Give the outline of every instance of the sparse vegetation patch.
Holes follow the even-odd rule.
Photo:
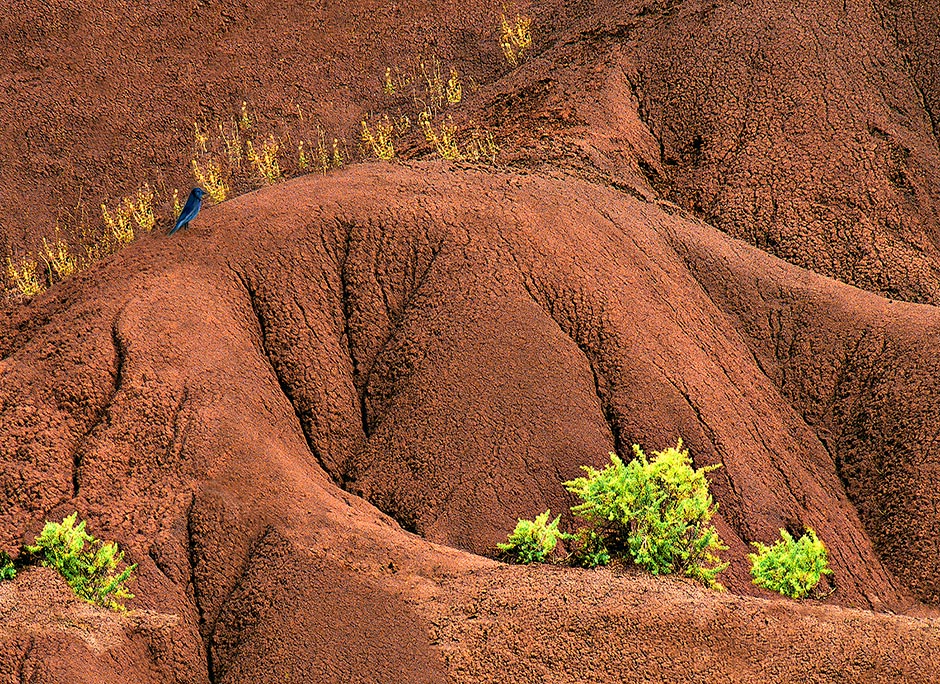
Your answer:
[[[298,120],[289,126],[281,122],[275,131],[260,125],[246,102],[242,102],[240,110],[225,121],[194,120],[191,130],[193,145],[189,166],[194,182],[205,190],[211,202],[217,204],[247,190],[275,183],[296,174],[310,172],[326,173],[350,161],[345,138],[328,138],[318,125],[312,139],[298,104]],[[410,69],[387,67],[381,81],[383,93],[400,101],[383,113],[363,118],[359,127],[360,156],[389,161],[398,157],[397,140],[417,128],[431,152],[446,160],[495,164],[499,148],[492,133],[480,126],[455,124],[450,112],[478,87],[472,77],[464,77],[456,66],[443,64],[437,56],[420,56]],[[6,297],[31,297],[97,261],[116,252],[169,217],[157,213],[161,202],[156,192],[146,184],[133,195],[117,201],[100,200],[100,222],[85,223],[84,204],[79,225],[64,225],[61,235],[57,224],[55,237],[43,239],[38,254],[7,255],[6,268],[0,270]],[[519,64],[531,44],[531,20],[525,15],[506,11],[501,18],[501,44],[509,62]],[[162,210],[175,221],[183,208],[179,189],[163,189]],[[401,111],[402,101],[409,104]]]
[[[444,159],[455,161],[463,158],[456,139],[456,128],[451,120],[442,122],[439,129],[432,124],[428,113],[423,111],[419,119],[419,124],[424,134],[426,141],[431,145],[438,155]]]
[[[509,12],[504,11],[500,16],[499,31],[499,44],[508,63],[515,67],[523,62],[532,45],[531,18],[524,14],[516,13],[511,16]]]
[[[454,120],[455,107],[465,101],[465,82],[455,66],[445,66],[437,57],[420,57],[412,70],[387,67],[381,82],[385,94],[397,100],[383,115],[363,120],[361,135],[363,155],[388,160],[398,155],[396,141],[416,126],[432,154],[451,161],[465,161],[481,163],[495,163],[499,148],[491,131],[472,125],[458,125]],[[468,78],[470,93],[478,86]]]
[[[76,257],[71,253],[69,243],[61,238],[57,229],[55,237],[51,242],[43,238],[41,255],[46,265],[51,280],[61,280],[71,275],[77,271],[79,266]]]
[[[273,136],[269,136],[256,146],[251,140],[246,141],[246,154],[258,176],[266,184],[273,184],[282,178],[282,173],[278,158],[280,144]]]
[[[453,67],[450,68],[450,77],[446,85],[446,96],[449,104],[458,104],[461,102],[463,95],[463,90],[457,70]]]
[[[46,288],[46,284],[39,278],[39,266],[37,262],[27,255],[15,263],[11,257],[7,257],[7,265],[6,272],[8,288],[25,297],[31,297],[40,293]]]
[[[219,163],[211,159],[205,160],[201,165],[197,159],[192,159],[191,164],[194,178],[198,184],[205,189],[213,203],[221,203],[227,199],[229,191],[229,187],[225,179],[222,167]]]
[[[103,542],[96,539],[85,531],[85,520],[76,524],[77,513],[73,513],[60,523],[47,522],[41,533],[35,539],[34,545],[24,547],[25,551],[38,559],[40,564],[53,569],[63,576],[76,595],[87,601],[103,607],[121,611],[126,609],[121,601],[134,597],[125,587],[137,564],[118,569],[123,563],[124,554],[114,542]]]
[[[109,237],[116,244],[118,249],[134,240],[138,233],[151,231],[155,225],[156,219],[153,206],[154,194],[147,185],[136,192],[133,196],[122,199],[114,210],[110,210],[105,202],[101,204],[102,218]]]
[[[312,145],[294,142],[288,129],[262,134],[247,104],[243,102],[240,111],[224,122],[195,121],[192,128],[193,150],[189,165],[194,181],[206,191],[212,203],[225,202],[233,193],[277,182],[293,174],[316,170],[323,173],[343,165],[345,158],[343,139],[333,138],[331,147],[326,144],[323,131],[317,126],[318,140]],[[37,256],[29,253],[16,258],[10,253],[0,274],[7,297],[32,297],[59,281],[118,251],[155,227],[161,219],[157,192],[146,183],[133,194],[116,202],[100,201],[100,221],[87,224],[82,200],[66,220],[57,223],[54,236],[43,238]],[[165,201],[166,213],[177,219],[183,206],[178,188]],[[284,150],[298,150],[296,163]],[[299,110],[299,125],[304,125],[303,113]]]
[[[803,598],[809,595],[818,584],[823,575],[832,575],[832,571],[828,568],[828,554],[825,546],[813,530],[809,529],[797,540],[786,530],[780,529],[781,539],[771,546],[766,546],[758,542],[753,543],[758,553],[748,554],[754,584],[774,591],[790,598]]]
[[[550,510],[547,510],[532,520],[519,519],[514,530],[509,536],[507,542],[498,544],[497,548],[504,558],[513,562],[524,564],[536,562],[544,562],[555,549],[561,534],[558,528],[560,516],[549,522]]]
[[[179,217],[182,213],[184,206],[180,200],[179,193],[178,189],[174,189],[173,192],[172,202],[173,210],[173,221],[175,222]]]
[[[680,439],[678,446],[654,453],[654,459],[650,462],[638,444],[633,446],[635,458],[626,465],[612,452],[610,465],[601,470],[585,467],[586,476],[565,483],[566,488],[580,497],[583,503],[572,508],[574,513],[586,519],[595,531],[602,536],[611,553],[625,556],[654,575],[678,573],[691,577],[710,587],[721,588],[716,576],[727,567],[714,553],[725,549],[714,527],[709,524],[717,508],[709,492],[705,473],[715,468],[694,469]]]
[[[331,147],[327,145],[325,132],[318,127],[316,142],[311,144],[301,140],[298,144],[298,168],[306,172],[311,170],[324,174],[343,165],[346,156],[340,148],[340,142],[337,138],[333,138]]]
[[[478,128],[471,131],[469,139],[466,143],[464,149],[464,156],[468,161],[495,164],[499,149],[494,137],[491,132],[485,129]]]
[[[364,119],[361,123],[361,141],[367,154],[371,153],[375,158],[387,161],[395,158],[395,150],[394,143],[395,129],[387,115],[373,122],[371,126]]]

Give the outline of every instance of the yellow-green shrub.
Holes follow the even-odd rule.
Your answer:
[[[41,533],[35,539],[35,544],[24,548],[28,553],[38,558],[41,565],[52,568],[61,574],[77,596],[89,602],[115,610],[124,610],[123,599],[134,598],[124,586],[137,566],[132,564],[117,572],[118,567],[123,563],[124,554],[114,542],[102,542],[85,532],[85,520],[76,525],[77,512],[64,519],[61,523],[47,522]]]
[[[537,562],[543,562],[554,550],[561,535],[558,528],[560,517],[549,523],[550,509],[531,520],[519,519],[515,528],[508,538],[506,543],[500,543],[496,545],[503,558],[517,563],[526,564]]]
[[[6,552],[0,551],[0,581],[15,579],[17,573],[13,562],[10,557]]]
[[[714,527],[709,524],[717,508],[709,492],[705,473],[715,468],[692,469],[690,458],[680,439],[676,447],[653,453],[655,458],[650,462],[638,445],[633,445],[634,459],[625,465],[616,454],[610,453],[611,464],[601,470],[583,467],[587,475],[565,483],[566,488],[581,498],[583,503],[571,508],[574,513],[586,519],[603,539],[609,553],[626,557],[653,574],[683,574],[714,588],[721,588],[716,576],[727,567],[714,553],[725,549]]]
[[[832,575],[832,571],[828,568],[828,554],[825,546],[812,529],[807,529],[805,534],[796,542],[790,533],[781,528],[781,539],[769,547],[754,541],[757,553],[748,554],[754,584],[771,590],[791,598],[804,598],[816,587],[823,575]]]

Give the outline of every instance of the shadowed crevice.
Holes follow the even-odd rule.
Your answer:
[[[190,401],[189,383],[185,383],[180,399],[174,408],[172,420],[172,437],[167,449],[167,462],[173,462],[179,459],[185,450],[190,422],[188,420],[184,426],[182,422],[183,413],[187,411]]]
[[[255,290],[247,278],[232,268],[232,271],[240,283],[249,303],[257,330],[260,347],[258,351],[266,361],[282,393],[292,408],[300,431],[304,438],[309,451],[314,457],[322,470],[333,482],[342,488],[343,480],[330,471],[317,447],[305,428],[303,420],[294,400],[292,391],[290,387],[281,376],[267,346],[268,328]]]
[[[608,428],[616,453],[622,457],[629,459],[628,449],[630,440],[625,440],[619,422],[619,417],[612,401],[612,387],[606,375],[600,369],[600,353],[576,338],[574,332],[567,330],[557,316],[554,304],[554,299],[543,293],[534,278],[524,271],[511,246],[504,241],[505,251],[510,257],[520,278],[520,284],[530,299],[557,327],[559,331],[565,337],[579,350],[592,376],[595,396],[601,413]]]
[[[338,266],[338,272],[340,279],[340,305],[343,321],[343,334],[348,357],[356,381],[359,367],[353,349],[354,345],[352,339],[351,319],[354,314],[351,301],[351,290],[349,282],[349,264],[353,238],[352,234],[355,227],[354,223],[338,221],[339,226],[344,230],[342,255],[342,259]],[[366,398],[367,381],[360,388],[355,381],[360,420],[364,436],[368,438],[370,433],[368,413]],[[342,473],[341,480],[345,489],[346,473]]]
[[[207,624],[203,597],[201,592],[197,574],[198,554],[196,547],[193,518],[196,501],[196,495],[194,491],[186,516],[186,533],[187,555],[190,573],[189,581],[193,594],[193,601],[198,617],[198,630],[202,639],[204,654],[203,654],[210,684],[216,684],[218,680],[216,678],[210,639],[212,629]]]
[[[359,227],[355,222],[336,220],[344,231],[342,257],[337,266],[341,285],[340,304],[343,315],[343,330],[353,375],[353,384],[356,390],[363,432],[367,439],[373,434],[376,428],[368,407],[369,387],[375,371],[383,355],[396,339],[407,319],[416,299],[425,287],[445,245],[444,237],[429,246],[430,254],[426,264],[420,265],[421,258],[417,246],[412,249],[413,262],[410,283],[402,283],[402,301],[400,307],[393,307],[389,301],[379,275],[375,275],[376,284],[382,292],[382,303],[388,323],[381,340],[376,344],[373,351],[361,348],[362,344],[357,339],[352,322],[357,313],[354,303],[353,250],[353,232]]]
[[[77,498],[80,492],[81,484],[81,470],[83,465],[87,443],[96,431],[109,417],[111,408],[122,387],[127,357],[127,350],[120,332],[120,320],[124,313],[127,305],[123,305],[112,320],[110,331],[110,335],[114,353],[113,369],[112,373],[113,384],[110,396],[96,413],[89,428],[85,432],[78,442],[72,454],[72,497]]]
[[[35,679],[31,677],[27,679],[26,670],[26,666],[34,650],[36,641],[34,637],[30,637],[27,646],[22,655],[19,659],[17,671],[17,680],[18,684],[31,684]]]
[[[241,529],[236,525],[220,533],[239,537],[249,537],[248,542],[241,549],[237,562],[225,565],[225,578],[216,578],[215,582],[226,581],[229,587],[224,596],[215,607],[208,605],[213,599],[213,587],[203,586],[212,579],[205,576],[214,552],[213,544],[205,544],[202,540],[206,535],[218,530],[206,529],[199,524],[200,510],[200,498],[194,491],[186,517],[186,533],[187,555],[190,570],[189,583],[192,588],[194,605],[198,618],[198,629],[204,651],[204,658],[210,683],[215,684],[224,680],[225,664],[217,652],[216,636],[227,604],[243,584],[257,550],[274,529],[271,525],[266,525],[255,533]]]
[[[220,603],[216,613],[216,617],[212,625],[207,627],[204,639],[207,657],[207,663],[211,663],[212,667],[210,678],[212,684],[224,681],[226,673],[226,663],[224,657],[220,657],[217,636],[221,620],[225,614],[226,608],[249,580],[248,576],[253,562],[259,551],[265,544],[269,537],[282,539],[273,526],[267,525],[251,538],[241,566],[225,597]],[[244,631],[251,626],[241,622],[240,629]]]

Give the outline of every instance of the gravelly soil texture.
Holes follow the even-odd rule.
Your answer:
[[[27,247],[79,193],[124,195],[149,178],[184,183],[192,118],[234,111],[248,98],[269,121],[288,113],[299,98],[334,130],[351,129],[381,102],[380,74],[406,52],[437,54],[479,82],[457,119],[487,124],[502,144],[498,167],[430,161],[414,135],[402,162],[349,164],[328,174],[300,177],[206,208],[189,228],[170,238],[156,231],[39,296],[0,308],[0,548],[14,554],[49,520],[78,510],[96,536],[118,541],[139,569],[126,616],[83,605],[51,571],[33,568],[0,585],[0,677],[5,682],[210,682],[935,681],[940,593],[940,461],[936,454],[940,375],[937,178],[940,95],[938,13],[926,3],[719,6],[701,3],[532,3],[535,53],[515,70],[506,65],[493,36],[499,8],[483,3],[412,5],[159,2],[136,8],[17,2],[0,8],[0,224],[8,246]],[[487,558],[518,519],[575,503],[560,483],[636,443],[658,450],[682,437],[698,466],[721,465],[709,475],[728,561],[722,595],[675,578],[653,578],[631,570],[507,566]],[[786,602],[752,586],[745,557],[751,543],[809,527],[829,546],[834,575],[825,601]]]
[[[293,180],[206,210],[201,223],[175,238],[154,235],[5,315],[3,340],[3,545],[12,550],[47,518],[79,508],[102,536],[118,538],[141,568],[135,605],[179,616],[191,656],[217,681],[265,680],[315,663],[326,679],[350,670],[377,678],[412,667],[418,679],[443,666],[428,629],[467,592],[488,587],[491,563],[464,552],[489,553],[518,517],[573,504],[559,483],[634,441],[666,445],[682,435],[699,465],[722,464],[712,477],[731,568],[723,579],[733,594],[754,594],[743,556],[750,541],[771,539],[780,527],[825,529],[835,575],[830,603],[878,611],[922,611],[913,598],[935,603],[938,580],[936,490],[929,449],[898,449],[930,442],[933,370],[926,362],[939,317],[933,307],[891,302],[785,264],[697,222],[672,216],[650,203],[586,183],[424,163],[415,166],[361,165],[326,176]],[[518,567],[502,574],[504,588],[549,625],[558,619],[550,601],[569,599],[550,574]],[[831,635],[857,649],[893,648],[900,636],[872,627],[869,647],[848,626]],[[917,631],[926,623],[853,611],[853,619]],[[705,611],[738,604],[765,611],[742,599],[697,592]],[[564,583],[604,587],[594,572],[568,571]],[[491,656],[527,668],[534,665],[509,644]],[[913,638],[910,658],[935,656],[933,642]],[[795,620],[818,609],[769,603]],[[613,620],[603,629],[629,640],[633,627]],[[570,599],[591,624],[594,609],[574,592]],[[662,607],[692,634],[687,611]],[[667,656],[637,670],[656,677]],[[789,350],[814,344],[810,363]],[[464,676],[451,646],[451,677]],[[370,649],[378,643],[391,650],[378,661]],[[753,677],[772,661],[755,656]],[[637,619],[659,624],[649,607]],[[513,630],[513,608],[502,617]]]

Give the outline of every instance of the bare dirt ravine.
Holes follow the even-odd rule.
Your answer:
[[[809,9],[766,0],[740,9],[704,3],[534,3],[536,53],[515,71],[506,66],[492,36],[498,8],[485,3],[410,5],[252,2],[163,2],[134,8],[18,0],[0,9],[0,199],[1,238],[17,248],[34,243],[76,197],[121,196],[143,183],[184,184],[191,122],[198,116],[223,118],[249,99],[263,121],[291,116],[298,102],[331,130],[352,130],[362,115],[381,106],[380,74],[406,56],[437,53],[480,83],[458,119],[482,121],[500,136],[502,170],[423,160],[352,165],[328,175],[299,178],[210,207],[173,239],[154,233],[33,299],[0,308],[0,548],[13,553],[49,520],[79,510],[97,536],[117,540],[139,568],[128,616],[80,604],[50,571],[34,569],[0,585],[0,676],[11,682],[556,681],[808,681],[932,681],[940,645],[940,463],[936,456],[940,321],[938,290],[938,54],[936,13],[927,3],[825,4]],[[657,450],[682,437],[698,465],[721,465],[710,476],[730,566],[722,595],[678,579],[553,567],[509,567],[486,558],[518,519],[574,503],[560,483],[636,442]],[[809,526],[830,548],[834,590],[822,603],[777,600],[751,585],[745,555],[751,543]]]

